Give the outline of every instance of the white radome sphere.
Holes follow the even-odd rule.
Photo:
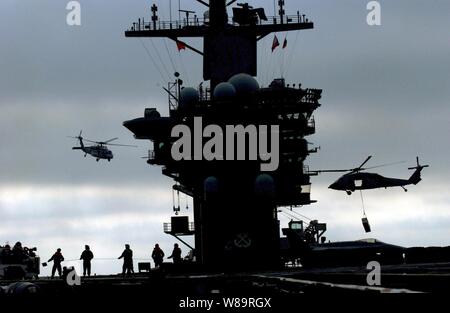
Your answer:
[[[231,83],[227,82],[222,82],[215,87],[214,92],[214,98],[217,99],[228,99],[232,98],[236,96],[236,90],[234,86]]]
[[[191,106],[192,105],[196,104],[199,100],[199,92],[194,88],[190,87],[186,87],[181,90],[179,99],[179,103],[181,107]]]
[[[256,91],[260,88],[259,84],[255,78],[248,74],[242,73],[240,74],[234,75],[229,81],[235,88],[238,95],[243,95],[251,93]]]

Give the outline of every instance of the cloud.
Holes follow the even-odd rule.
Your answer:
[[[176,240],[163,233],[163,223],[170,222],[172,206],[172,196],[168,189],[131,186],[109,186],[87,185],[83,186],[65,185],[44,186],[34,185],[21,185],[19,186],[1,186],[0,191],[0,214],[2,218],[2,226],[0,236],[1,243],[21,241],[25,246],[37,246],[40,255],[45,262],[58,247],[62,248],[67,260],[77,260],[85,244],[90,244],[97,259],[103,259],[95,270],[98,273],[111,273],[120,271],[120,261],[113,261],[119,255],[125,243],[130,243],[135,251],[135,259],[150,259],[151,247],[158,242],[168,253]],[[183,246],[183,251],[187,254],[188,248]],[[43,273],[48,274],[49,269],[45,268]],[[185,207],[183,196],[180,203]],[[187,215],[192,211],[183,211]],[[192,202],[187,203],[192,209]],[[187,240],[192,243],[192,238]]]
[[[65,25],[65,1],[2,0],[0,4],[0,35],[2,42],[0,53],[0,212],[2,219],[0,240],[21,240],[30,245],[36,245],[46,259],[58,245],[62,247],[67,259],[76,259],[85,243],[90,243],[99,258],[116,258],[125,242],[131,243],[137,256],[148,257],[152,244],[159,241],[168,251],[175,240],[162,233],[161,223],[168,220],[172,206],[170,191],[173,182],[162,175],[160,167],[149,167],[142,158],[152,146],[148,141],[135,141],[131,133],[122,126],[123,121],[142,116],[145,107],[156,107],[164,114],[168,114],[167,96],[162,89],[166,83],[137,39],[125,39],[123,32],[138,18],[150,14],[148,0],[139,0],[128,3],[118,0],[82,1],[82,27],[75,28]],[[305,0],[299,5],[294,0],[287,3],[287,11],[304,13],[315,22],[316,29],[288,35],[288,48],[275,54],[270,53],[271,35],[259,43],[259,82],[266,84],[282,73],[289,83],[302,83],[303,87],[324,88],[322,107],[316,112],[317,134],[308,139],[323,149],[306,160],[312,168],[355,167],[369,155],[374,155],[373,165],[405,160],[407,164],[376,170],[381,174],[392,177],[409,177],[407,166],[413,165],[415,156],[419,155],[422,161],[432,166],[423,172],[424,181],[405,194],[401,189],[380,190],[364,193],[367,212],[374,232],[369,235],[394,244],[413,245],[447,245],[449,218],[447,213],[449,178],[448,154],[450,83],[449,44],[447,40],[449,1],[437,0],[432,4],[417,0],[382,2],[382,27],[372,28],[365,23],[367,12],[364,1],[321,1]],[[328,238],[334,241],[367,237],[361,226],[361,204],[357,193],[351,197],[325,188],[338,176],[324,175],[313,179],[313,197],[320,202],[297,210],[304,215],[328,223]],[[144,40],[155,60],[163,59],[160,70],[168,78],[178,69],[187,85],[196,86],[201,80],[201,58],[190,52],[178,52],[171,41],[154,40],[155,50],[149,40]],[[88,139],[101,140],[117,137],[125,144],[138,143],[139,149],[114,148],[115,159],[110,162],[98,162],[70,148],[77,143],[65,136],[77,134],[81,128]],[[120,271],[120,262],[103,259],[102,273]],[[168,1],[158,1],[161,19],[168,19]],[[253,1],[254,6],[266,6],[268,15],[272,15],[272,1]],[[194,3],[193,8],[201,15],[205,8]],[[201,48],[201,41],[193,40],[194,45]]]
[[[319,202],[310,206],[296,209],[297,212],[311,219],[315,219],[328,224],[328,231],[326,236],[332,241],[351,240],[373,237],[386,242],[405,246],[432,245],[450,245],[449,234],[450,213],[448,207],[450,197],[446,191],[449,186],[436,184],[425,181],[416,186],[410,186],[408,194],[399,188],[371,190],[363,192],[364,207],[372,227],[372,233],[365,234],[361,222],[363,214],[363,208],[359,192],[355,192],[351,197],[344,192],[339,192],[327,189],[326,185],[318,183],[313,186],[313,198],[319,196]]]

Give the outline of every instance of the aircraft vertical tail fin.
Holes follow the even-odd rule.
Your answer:
[[[417,185],[421,180],[421,172],[423,168],[426,168],[430,166],[428,165],[420,165],[419,161],[419,157],[417,157],[416,160],[417,166],[408,168],[410,170],[415,170],[414,172],[409,179],[409,182],[412,184]]]
[[[80,144],[80,147],[74,147],[73,150],[83,150],[84,152],[85,147],[83,142],[82,131],[83,130],[81,130],[78,136],[74,137],[75,136],[67,136],[70,138],[78,139]]]
[[[78,138],[80,142],[81,150],[84,150],[84,146],[83,139],[81,135],[82,135],[82,130],[81,130],[78,137],[76,138]]]

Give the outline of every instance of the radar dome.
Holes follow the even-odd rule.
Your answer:
[[[256,79],[250,75],[243,73],[235,75],[229,81],[235,88],[238,95],[247,94],[251,93],[259,89],[260,88],[258,83]]]
[[[204,182],[204,189],[205,193],[217,193],[219,188],[218,184],[219,185],[217,177],[211,176],[207,178],[206,178]]]
[[[235,96],[236,96],[236,90],[234,86],[231,83],[227,82],[222,82],[215,87],[214,92],[214,98],[219,99],[229,99]]]
[[[181,90],[179,98],[179,103],[181,107],[184,107],[191,106],[197,103],[199,99],[199,92],[195,89],[190,87],[186,87]]]
[[[204,200],[209,202],[216,198],[217,195],[219,191],[219,183],[217,178],[213,176],[210,176],[204,180]]]
[[[256,178],[255,183],[255,193],[259,196],[273,197],[275,194],[275,185],[274,180],[271,175],[265,174],[261,174]]]

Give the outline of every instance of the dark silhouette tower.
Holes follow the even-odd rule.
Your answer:
[[[305,137],[315,132],[313,113],[320,105],[321,90],[286,86],[284,79],[276,79],[269,87],[249,89],[237,87],[232,97],[222,96],[214,92],[217,85],[243,73],[253,76],[257,76],[257,41],[272,33],[313,28],[313,24],[302,15],[288,16],[284,14],[284,0],[279,0],[280,16],[267,17],[263,9],[255,9],[244,3],[233,8],[233,18],[228,17],[227,8],[237,1],[213,0],[207,2],[195,0],[205,5],[208,12],[202,20],[196,17],[174,22],[161,22],[156,14],[156,6],[152,10],[154,14],[151,23],[137,22],[124,34],[128,37],[167,37],[204,56],[203,78],[210,81],[210,89],[192,96],[192,88],[188,101],[186,96],[188,89],[182,90],[179,81],[169,84],[167,90],[170,100],[170,117],[163,117],[154,109],[147,109],[144,117],[125,122],[124,126],[133,132],[137,139],[150,139],[154,144],[154,150],[150,153],[148,164],[163,166],[163,174],[176,180],[174,188],[193,197],[194,204],[195,246],[197,261],[208,268],[249,269],[277,267],[280,263],[279,250],[279,226],[277,215],[277,206],[296,206],[310,204],[310,175],[303,162],[311,152]],[[182,124],[188,126],[194,135],[194,117],[201,117],[204,125],[219,125],[223,129],[228,125],[270,125],[279,125],[280,149],[280,163],[278,169],[272,172],[261,172],[261,160],[243,161],[174,161],[170,151],[177,138],[170,137],[173,126]],[[204,38],[203,52],[187,44],[179,38],[200,37]],[[249,82],[247,75],[240,79],[245,88]],[[247,149],[251,144],[246,140]]]

